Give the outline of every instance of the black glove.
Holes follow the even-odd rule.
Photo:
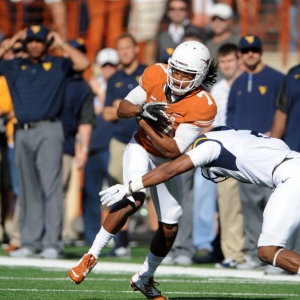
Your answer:
[[[141,107],[140,112],[141,116],[147,118],[151,119],[155,121],[157,120],[157,118],[156,116],[160,115],[160,111],[162,110],[165,111],[167,107],[167,103],[163,102],[149,102],[151,103],[143,104]]]
[[[143,118],[140,114],[135,117],[137,118],[135,118],[137,123],[139,124],[139,123]]]

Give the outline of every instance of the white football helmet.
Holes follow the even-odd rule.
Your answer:
[[[206,75],[209,69],[211,62],[210,53],[207,47],[203,44],[199,42],[195,41],[186,41],[177,46],[168,62],[168,74],[167,83],[171,90],[177,95],[183,95],[192,90],[200,86]],[[195,75],[194,79],[186,81],[178,81],[173,77],[173,73],[174,69],[178,70]],[[189,82],[186,88],[180,88],[184,82]],[[179,87],[174,87],[174,81],[180,85]]]

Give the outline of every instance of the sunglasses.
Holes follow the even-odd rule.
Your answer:
[[[22,47],[19,48],[13,48],[12,51],[15,55],[16,54],[24,50],[23,49]]]
[[[226,19],[221,18],[218,16],[213,16],[212,19],[212,21],[218,20],[222,21],[226,21]]]
[[[169,7],[168,10],[171,11],[187,11],[187,8],[181,8]]]
[[[100,66],[103,67],[101,68],[108,66],[112,67],[116,67],[118,66],[110,63],[106,63]]]
[[[254,48],[248,48],[242,49],[239,51],[243,54],[246,54],[250,52],[255,53],[260,53],[261,51],[261,49],[257,47],[252,47]]]

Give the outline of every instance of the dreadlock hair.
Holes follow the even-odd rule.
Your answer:
[[[202,82],[202,84],[206,86],[207,88],[210,84],[211,86],[213,85],[217,82],[216,77],[219,75],[217,74],[218,68],[218,62],[217,64],[214,58],[211,62],[211,63],[205,78]]]

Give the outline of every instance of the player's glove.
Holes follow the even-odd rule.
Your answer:
[[[139,124],[139,123],[143,118],[141,115],[137,115],[135,118],[137,123]]]
[[[160,115],[160,111],[165,111],[167,107],[167,103],[163,102],[149,102],[151,103],[144,104],[141,106],[140,113],[141,116],[147,118],[151,119],[155,121],[157,120],[157,116]]]
[[[129,192],[129,188],[128,184],[127,186],[119,184],[117,184],[107,189],[101,191],[99,194],[101,198],[100,201],[101,201],[103,205],[107,204],[107,206],[111,206],[116,203],[122,200],[123,200],[126,195],[127,194],[131,194],[130,190]]]

